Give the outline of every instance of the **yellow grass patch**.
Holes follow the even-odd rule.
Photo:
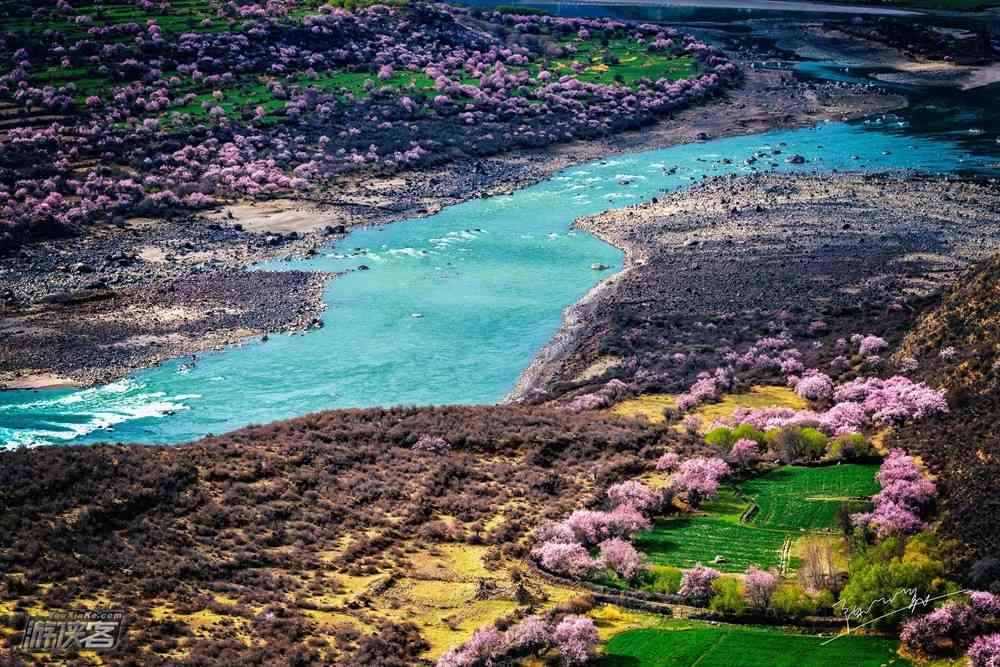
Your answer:
[[[871,444],[878,453],[884,456],[888,454],[888,449],[886,445],[886,439],[890,432],[890,429],[883,429],[873,434],[870,440]]]
[[[702,431],[707,432],[714,421],[730,417],[736,409],[742,407],[756,409],[771,407],[786,407],[802,411],[810,406],[789,387],[759,385],[752,387],[749,392],[740,394],[726,394],[720,402],[703,404],[691,413],[702,420]],[[612,414],[629,418],[636,418],[644,415],[651,423],[663,422],[663,410],[668,407],[675,407],[677,395],[671,394],[646,394],[620,402],[611,409]]]
[[[659,423],[664,421],[663,410],[668,407],[676,407],[676,395],[670,394],[645,394],[637,397],[628,399],[612,407],[612,414],[628,418],[636,418],[644,415],[651,423]]]
[[[577,381],[587,380],[599,377],[603,375],[609,370],[616,367],[622,363],[623,359],[619,357],[611,355],[604,355],[595,360],[585,369],[574,378]]]
[[[726,394],[720,402],[703,404],[692,413],[702,420],[702,427],[705,432],[709,431],[714,421],[729,418],[737,408],[743,408],[758,409],[772,407],[785,407],[797,410],[803,410],[809,407],[809,403],[797,395],[791,388],[775,386],[753,386],[750,392],[741,394]]]
[[[593,620],[598,631],[598,635],[602,642],[607,641],[613,636],[632,629],[656,626],[662,619],[661,615],[627,609],[609,604],[605,604],[591,611],[589,615]]]
[[[809,534],[810,535],[794,540],[791,545],[789,553],[790,557],[803,559],[805,556],[807,543],[811,541],[824,544],[829,544],[832,548],[834,556],[833,563],[838,570],[846,572],[849,565],[849,559],[847,553],[847,545],[843,537],[836,535]]]
[[[463,544],[442,544],[435,547],[435,555],[426,550],[410,556],[414,575],[422,578],[439,579],[448,579],[454,581],[473,581],[477,579],[497,576],[496,572],[489,568],[483,563],[483,558],[488,548],[484,546],[478,546]]]

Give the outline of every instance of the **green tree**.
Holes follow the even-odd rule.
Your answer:
[[[896,537],[887,539],[876,545],[868,545],[853,557],[850,564],[850,577],[835,608],[835,612],[841,615],[851,615],[852,620],[863,623],[875,620],[875,625],[894,628],[910,616],[925,613],[935,606],[934,600],[924,605],[921,601],[957,591],[958,585],[946,579],[947,563],[955,547],[955,543],[939,539],[931,533],[921,533],[907,540]]]
[[[744,613],[746,606],[741,583],[738,579],[731,577],[721,577],[712,583],[713,595],[709,604],[710,609],[717,612],[734,615]]]

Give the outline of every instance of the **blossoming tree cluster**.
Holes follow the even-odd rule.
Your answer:
[[[484,665],[508,664],[515,659],[538,655],[552,649],[558,650],[563,662],[568,665],[582,665],[589,660],[598,642],[598,636],[593,621],[584,616],[568,615],[558,620],[535,615],[527,617],[503,632],[494,625],[477,630],[468,642],[445,653],[437,662],[437,667],[476,667]]]
[[[863,376],[838,384],[827,374],[815,368],[805,369],[801,362],[801,352],[795,348],[792,338],[783,335],[759,339],[743,353],[729,352],[724,357],[732,365],[715,369],[714,373],[703,373],[677,401],[678,408],[684,412],[703,402],[719,399],[721,392],[730,387],[741,369],[767,369],[781,373],[796,372],[787,379],[798,395],[812,403],[811,409],[799,410],[785,407],[749,408],[740,407],[720,423],[731,426],[747,425],[759,431],[794,426],[813,427],[831,436],[861,433],[872,427],[894,425],[949,412],[944,392],[911,380],[903,375],[896,375],[885,379],[875,376]],[[859,354],[869,354],[886,350],[886,340],[873,335],[854,334],[851,344],[845,339],[838,339],[837,346],[856,345]]]
[[[995,628],[1000,615],[1000,596],[984,591],[975,591],[970,593],[968,603],[951,599],[935,610],[907,621],[902,628],[900,638],[910,652],[925,657],[934,658],[968,650],[969,665],[976,667],[994,667],[1000,663],[1000,634],[987,632],[991,626]]]
[[[532,556],[545,570],[574,579],[584,580],[592,578],[609,568],[625,580],[633,580],[647,569],[646,558],[627,541],[634,534],[651,526],[649,518],[660,510],[663,504],[663,495],[638,481],[631,480],[610,486],[607,495],[610,510],[576,510],[563,521],[546,525],[539,530],[540,545],[532,551]]]
[[[263,4],[224,3],[219,18],[183,31],[162,26],[158,18],[86,26],[92,16],[64,1],[50,18],[55,26],[42,32],[23,29],[0,36],[0,58],[10,65],[0,77],[0,100],[23,108],[30,118],[48,119],[10,127],[2,138],[9,162],[0,179],[0,243],[49,229],[92,222],[126,210],[165,211],[204,207],[222,198],[259,197],[306,190],[360,169],[388,172],[439,162],[459,153],[477,156],[521,146],[539,146],[578,137],[592,137],[633,128],[712,93],[738,73],[734,65],[711,47],[667,27],[611,21],[486,13],[478,16],[491,30],[472,24],[468,9],[423,4],[398,9],[377,5],[349,12],[328,5],[274,1]],[[686,58],[695,64],[687,77],[655,76],[625,82],[596,80],[588,54],[603,40],[639,45],[650,58]],[[576,59],[577,50],[587,46],[588,58]]]
[[[872,498],[874,505],[874,511],[867,513],[859,513],[852,516],[853,522],[857,525],[871,528],[880,538],[917,533],[925,527],[922,517],[927,511],[937,493],[935,485],[923,476],[912,457],[897,449],[892,451],[882,464],[876,478],[883,489]]]

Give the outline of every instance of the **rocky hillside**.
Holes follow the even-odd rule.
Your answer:
[[[969,269],[942,296],[939,302],[924,313],[904,341],[898,356],[915,358],[921,366],[917,371],[926,381],[944,386],[952,397],[952,414],[932,422],[903,428],[890,439],[922,457],[939,477],[942,492],[945,527],[981,556],[1000,554],[1000,525],[996,518],[1000,512],[1000,500],[996,493],[1000,479],[1000,393],[997,388],[1000,372],[1000,256],[995,256]]]

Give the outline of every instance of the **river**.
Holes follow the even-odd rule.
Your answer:
[[[258,270],[354,270],[328,284],[323,329],[292,335],[279,335],[197,358],[176,360],[96,388],[3,392],[0,396],[0,441],[11,447],[45,444],[108,442],[178,443],[244,426],[331,408],[497,402],[511,390],[521,372],[560,326],[563,310],[623,264],[620,251],[570,226],[575,218],[641,202],[710,176],[766,169],[793,171],[914,169],[934,173],[987,170],[996,158],[998,121],[989,89],[962,98],[953,93],[896,85],[915,102],[907,111],[851,124],[831,123],[813,128],[715,140],[614,157],[569,168],[540,183],[504,195],[461,203],[429,217],[352,231],[346,239],[312,259],[269,263]],[[836,63],[797,63],[803,77],[862,78],[866,73],[846,71]],[[778,149],[782,155],[747,166],[743,161],[753,153]],[[805,164],[789,164],[782,158],[795,152],[806,157]],[[590,268],[595,263],[609,266],[603,272]]]

